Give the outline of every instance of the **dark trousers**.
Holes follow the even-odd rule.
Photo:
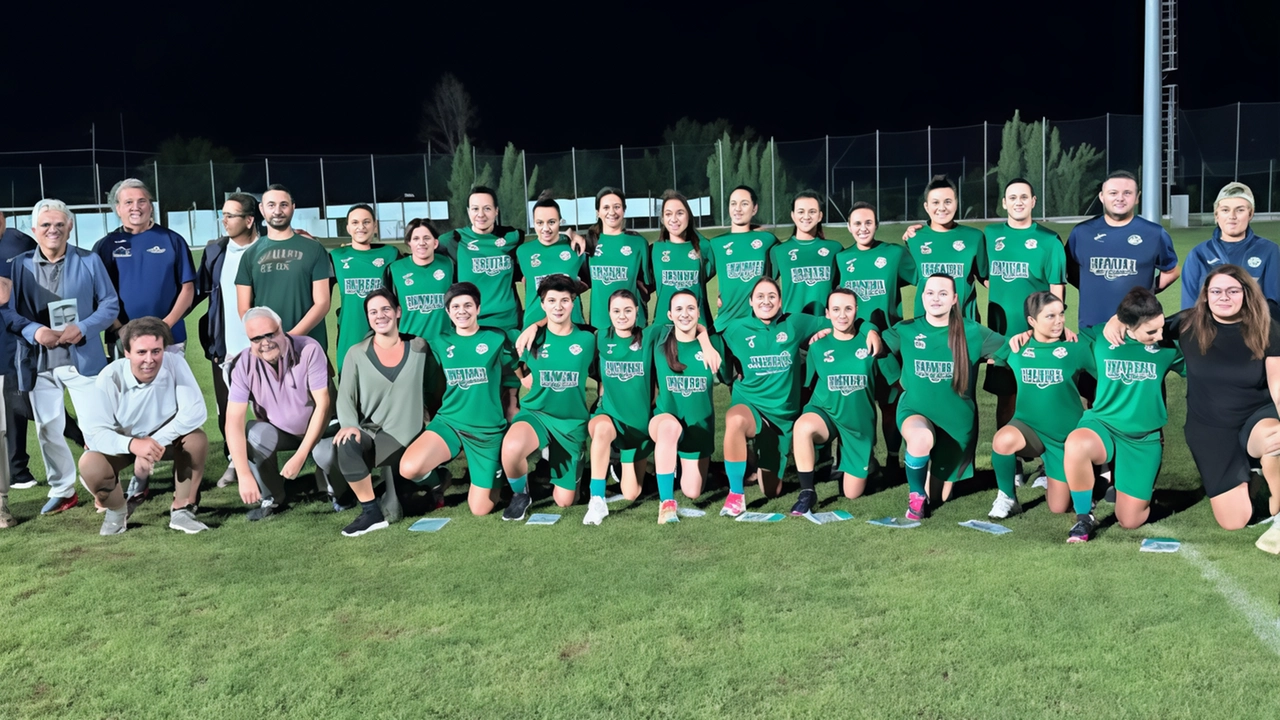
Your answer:
[[[9,462],[11,482],[25,482],[34,479],[29,467],[30,458],[27,449],[28,427],[34,416],[27,393],[19,391],[16,373],[9,373],[4,376],[4,400],[6,439],[10,453]],[[83,435],[74,417],[68,413],[63,435],[68,439],[84,448]]]
[[[223,456],[230,462],[229,452],[225,440],[226,414],[229,392],[227,384],[223,374],[223,363],[211,359],[211,374],[213,378],[214,391],[217,410],[217,416],[218,428],[220,435],[223,439]]]

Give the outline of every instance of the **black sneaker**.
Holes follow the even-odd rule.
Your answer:
[[[387,528],[389,525],[385,518],[380,515],[372,515],[363,511],[355,520],[342,530],[342,535],[348,537],[356,537],[370,532]]]
[[[809,489],[801,489],[798,499],[790,511],[792,516],[802,516],[809,513],[816,504],[817,497],[815,490]]]
[[[1105,492],[1104,501],[1110,503],[1114,504],[1116,501],[1116,489],[1114,484],[1108,486]]]
[[[286,506],[278,504],[264,504],[249,511],[246,516],[249,521],[258,521],[263,520],[278,514],[284,511]]]
[[[1097,525],[1095,517],[1091,514],[1082,515],[1078,514],[1076,523],[1071,529],[1067,541],[1069,543],[1080,543],[1089,541]]]
[[[527,493],[514,493],[502,517],[503,521],[522,521],[526,518],[527,511],[531,503],[531,496]]]

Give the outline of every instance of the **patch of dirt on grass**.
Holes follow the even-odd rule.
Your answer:
[[[558,657],[562,661],[571,661],[587,653],[590,649],[590,643],[585,641],[580,642],[571,643],[563,647]]]

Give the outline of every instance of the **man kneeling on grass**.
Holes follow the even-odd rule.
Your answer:
[[[80,411],[80,421],[90,448],[80,457],[79,468],[84,484],[107,511],[99,534],[110,535],[124,533],[129,512],[140,499],[156,462],[174,460],[174,493],[169,528],[192,534],[209,529],[195,518],[195,505],[207,454],[208,440],[201,428],[208,417],[203,395],[184,357],[164,350],[174,342],[168,326],[157,317],[144,317],[129,321],[119,332],[125,357],[107,365],[95,379],[96,392]],[[132,464],[135,478],[130,484],[130,495],[127,502],[117,475]]]

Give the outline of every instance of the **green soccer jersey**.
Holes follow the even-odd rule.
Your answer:
[[[837,275],[836,258],[843,248],[838,242],[824,239],[800,240],[793,238],[777,245],[771,251],[770,257],[773,276],[780,281],[781,289],[782,311],[788,313],[802,313],[814,316],[824,316],[828,296],[835,285]]]
[[[813,383],[813,392],[809,404],[822,409],[838,427],[849,429],[864,437],[874,437],[876,416],[875,401],[875,358],[866,348],[866,338],[858,334],[848,340],[838,340],[832,333],[812,344],[808,349],[806,375]]]
[[[844,250],[837,255],[836,263],[839,271],[839,286],[853,291],[857,296],[857,318],[868,320],[881,332],[902,320],[902,299],[901,288],[915,282],[916,268],[914,260],[904,245],[880,242],[874,239],[870,246],[864,250],[855,245]]]
[[[235,285],[252,287],[253,295],[252,305],[270,308],[280,316],[282,329],[287,332],[297,325],[314,305],[313,282],[331,279],[331,266],[328,254],[319,242],[295,234],[284,240],[274,240],[264,237],[244,251],[237,272]],[[328,347],[326,324],[322,319],[307,335],[318,341],[327,352]]]
[[[1098,384],[1092,411],[1095,417],[1118,432],[1131,437],[1139,438],[1156,431],[1166,424],[1168,417],[1162,387],[1164,375],[1171,371],[1185,377],[1185,361],[1177,343],[1146,345],[1127,337],[1125,344],[1116,346],[1100,336],[1101,325],[1081,333],[1093,338],[1093,353]]]
[[[480,318],[481,325],[505,330],[518,328],[521,315],[519,301],[516,294],[517,268],[514,258],[521,241],[521,234],[515,230],[501,236],[489,234],[478,235],[469,228],[461,228],[456,231],[458,235],[456,274],[459,282],[473,282],[481,293]]]
[[[562,437],[585,436],[586,424],[589,418],[589,408],[586,397],[587,382],[595,356],[596,338],[594,333],[574,327],[567,336],[559,336],[544,328],[531,348],[519,358],[528,368],[532,377],[531,389],[520,401],[522,410],[536,411],[552,433]]]
[[[752,313],[749,303],[750,294],[758,279],[772,273],[769,265],[770,251],[779,242],[772,233],[761,231],[751,231],[740,233],[730,233],[705,241],[704,246],[710,245],[718,283],[720,304],[714,320],[719,324],[750,317]]]
[[[922,299],[925,282],[929,276],[936,274],[947,274],[955,278],[959,298],[964,315],[967,319],[979,319],[974,282],[983,279],[982,270],[986,267],[984,235],[980,230],[965,226],[959,226],[944,232],[936,232],[926,225],[918,230],[913,238],[908,241],[908,249],[917,265],[917,296],[915,306],[917,316],[921,316]]]
[[[425,338],[444,374],[445,386],[442,405],[436,416],[458,432],[476,435],[499,433],[506,429],[506,418],[501,398],[502,378],[514,372],[515,362],[514,351],[503,332],[483,328],[469,336],[460,335],[451,326],[446,332]]]
[[[375,243],[367,250],[359,250],[350,245],[344,245],[331,251],[330,258],[340,299],[337,322],[338,336],[336,354],[338,372],[341,373],[347,350],[369,333],[370,328],[363,306],[364,299],[369,292],[383,287],[385,271],[400,255],[394,247]]]
[[[557,241],[548,246],[535,239],[526,241],[519,246],[516,254],[519,267],[525,283],[525,308],[522,326],[527,327],[546,317],[537,294],[537,288],[545,277],[556,274],[563,274],[574,280],[581,279],[587,259],[573,250],[567,235],[561,234]],[[575,299],[571,319],[576,324],[585,324],[580,297]]]
[[[1042,437],[1061,444],[1076,427],[1083,411],[1076,379],[1081,372],[1095,376],[1093,348],[1089,338],[1081,336],[1079,342],[1044,343],[1031,339],[1016,353],[1011,352],[1007,344],[1003,344],[995,356],[995,364],[1011,368],[1018,385],[1015,416],[1027,423]]]
[[[643,333],[641,341],[620,337],[610,329],[597,333],[596,345],[601,393],[597,407],[598,411],[627,426],[638,429],[647,434],[648,423],[652,416],[651,408],[653,399],[652,344],[650,333]]]
[[[1014,229],[1006,223],[987,226],[984,231],[985,260],[988,266],[980,269],[980,275],[989,278],[988,309],[988,326],[1004,335],[1012,335],[1030,329],[1025,318],[1025,299],[1034,292],[1049,290],[1052,284],[1066,284],[1066,257],[1062,241],[1056,233],[1033,222],[1029,229]]]
[[[383,282],[394,288],[400,303],[402,314],[399,328],[400,332],[421,337],[429,337],[445,331],[449,324],[443,305],[444,295],[454,282],[454,264],[448,257],[436,253],[428,266],[417,265],[412,257],[406,257],[390,264]]]
[[[883,333],[883,339],[897,362],[882,363],[886,381],[893,382],[900,378],[903,394],[899,402],[898,417],[908,414],[921,414],[954,437],[966,437],[972,434],[976,411],[973,395],[977,370],[975,366],[979,360],[992,357],[1004,342],[1003,337],[974,321],[966,319],[964,323],[970,369],[970,383],[965,396],[958,395],[951,386],[954,373],[953,355],[948,343],[948,326],[935,327],[922,317],[901,322]]]
[[[641,235],[626,233],[617,235],[602,234],[598,239],[593,255],[588,262],[592,288],[589,301],[590,313],[588,320],[598,330],[607,330],[611,325],[608,308],[609,296],[620,288],[630,290],[640,301],[641,297],[636,285],[641,282],[652,289],[652,276],[648,243]],[[636,321],[637,325],[643,327],[646,322],[646,308],[641,304]]]
[[[724,344],[739,366],[742,377],[733,384],[732,404],[744,404],[753,408],[773,424],[788,429],[799,413],[803,378],[801,368],[793,367],[800,350],[813,334],[829,325],[828,320],[799,313],[783,314],[768,324],[754,317],[733,322],[720,330]]]
[[[653,322],[657,324],[668,322],[667,314],[670,307],[670,298],[678,290],[690,290],[698,299],[701,319],[704,325],[710,326],[711,316],[706,294],[706,282],[715,273],[712,244],[704,239],[699,239],[700,253],[695,251],[692,244],[667,241],[655,242],[651,247],[651,264],[656,290]]]
[[[668,335],[673,331],[670,325],[661,326],[654,339],[653,352],[653,365],[658,388],[655,414],[667,413],[685,422],[686,426],[697,428],[703,436],[714,437],[715,423],[715,407],[712,389],[716,381],[727,385],[730,363],[720,336],[711,336],[710,342],[723,359],[720,371],[714,374],[705,367],[701,345],[696,339],[685,342],[676,341],[676,353],[678,361],[686,366],[680,373],[673,370],[666,354],[665,347]]]

